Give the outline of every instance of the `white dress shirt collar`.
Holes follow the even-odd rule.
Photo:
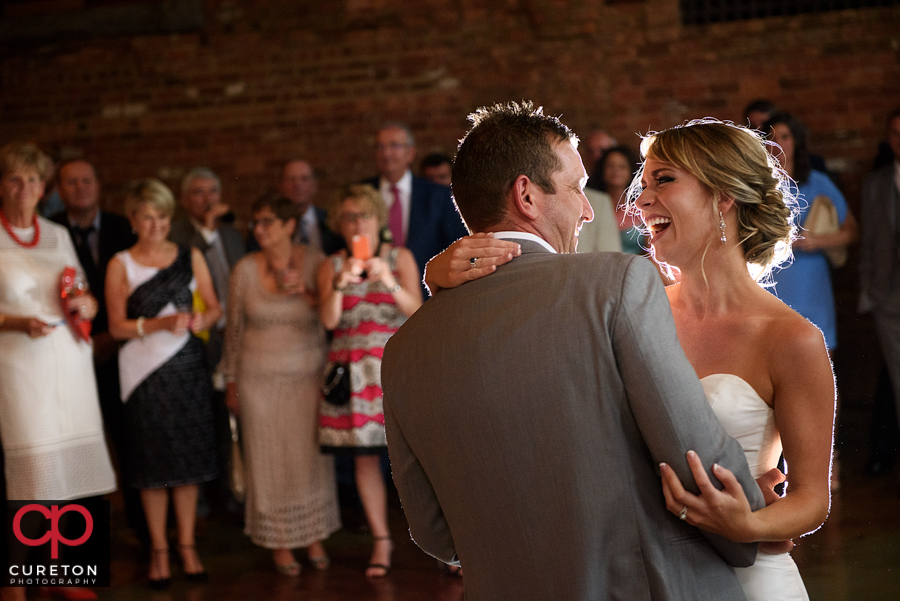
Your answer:
[[[558,253],[549,243],[539,236],[527,232],[515,231],[501,231],[499,232],[494,232],[494,237],[500,239],[514,240],[519,239],[536,242],[549,251],[553,253]]]

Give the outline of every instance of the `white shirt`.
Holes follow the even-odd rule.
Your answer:
[[[314,205],[310,204],[301,218],[301,223],[298,228],[297,237],[299,240],[301,228],[305,233],[308,245],[312,248],[319,250],[323,250],[322,245],[321,236],[318,225],[318,221]]]
[[[394,201],[394,196],[391,189],[395,184],[398,188],[402,211],[404,240],[408,240],[409,226],[411,206],[412,180],[412,173],[408,169],[397,183],[393,184],[383,177],[379,178],[380,184],[380,191],[383,197],[389,214]]]
[[[530,241],[538,243],[549,251],[556,254],[557,252],[548,242],[536,235],[527,232],[515,231],[501,231],[499,232],[494,232],[494,237],[499,239],[514,240],[518,239]]]

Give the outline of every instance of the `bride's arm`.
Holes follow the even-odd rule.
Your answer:
[[[773,346],[768,353],[775,392],[774,399],[775,420],[780,433],[788,469],[788,490],[785,497],[761,510],[751,513],[739,486],[729,484],[733,479],[728,471],[721,467],[713,472],[726,486],[722,492],[701,481],[706,477],[702,470],[692,470],[702,493],[699,497],[686,492],[670,469],[661,469],[668,509],[677,515],[687,506],[687,521],[703,529],[723,535],[735,541],[781,541],[807,534],[817,529],[827,517],[830,503],[830,470],[835,403],[834,382],[830,362],[820,332],[808,323],[797,321],[772,337]]]
[[[493,273],[498,265],[505,264],[521,253],[519,243],[493,238],[493,233],[477,233],[459,239],[445,250],[431,259],[426,265],[424,281],[432,296],[443,289],[456,287],[464,283]],[[474,267],[470,259],[476,259]]]

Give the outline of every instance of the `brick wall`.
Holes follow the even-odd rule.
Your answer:
[[[223,176],[225,199],[245,218],[248,204],[276,181],[280,164],[287,158],[305,156],[321,169],[323,182],[320,204],[339,183],[373,174],[373,133],[380,121],[400,119],[409,122],[417,135],[420,154],[434,150],[452,151],[466,127],[465,114],[484,103],[527,98],[542,104],[582,135],[601,125],[623,141],[637,143],[635,133],[669,126],[690,118],[708,116],[738,120],[748,99],[765,96],[804,118],[813,132],[812,147],[837,169],[853,206],[858,186],[884,130],[884,115],[900,101],[900,6],[707,26],[680,27],[677,0],[621,0],[606,3],[587,0],[505,0],[489,3],[472,0],[320,0],[316,2],[245,0],[203,0],[204,29],[186,33],[7,44],[0,61],[3,95],[0,105],[0,142],[26,138],[63,157],[84,156],[100,167],[106,206],[120,206],[122,185],[130,179],[154,175],[175,186],[188,167],[205,164]]]

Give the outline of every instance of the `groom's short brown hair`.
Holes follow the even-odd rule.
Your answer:
[[[470,231],[482,231],[501,222],[507,211],[506,198],[517,177],[525,175],[549,195],[555,193],[551,176],[563,167],[553,148],[557,143],[568,140],[577,144],[577,136],[556,117],[544,115],[542,107],[535,108],[529,100],[480,108],[468,116],[473,126],[460,143],[452,171],[452,190],[457,207]]]

